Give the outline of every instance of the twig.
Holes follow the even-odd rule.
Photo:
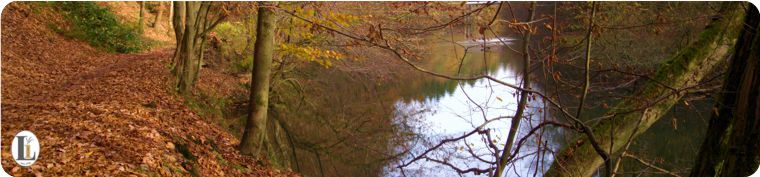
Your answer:
[[[413,63],[407,58],[399,52],[399,50],[391,46],[386,39],[385,44],[381,44],[364,37],[360,37],[341,31],[326,26],[300,16],[284,9],[280,9],[285,13],[290,15],[296,18],[312,24],[318,27],[332,32],[339,35],[358,41],[365,42],[371,47],[376,47],[387,50],[393,54],[398,59],[410,66],[414,69],[423,73],[442,78],[452,80],[470,80],[487,79],[519,91],[535,94],[546,100],[554,106],[557,107],[564,116],[569,119],[585,133],[589,141],[596,149],[600,149],[598,142],[594,136],[591,128],[566,110],[555,100],[538,91],[523,88],[519,86],[512,84],[506,82],[489,75],[480,75],[465,77],[460,77],[452,76],[431,71],[421,67]],[[601,157],[607,157],[607,154],[603,151],[597,151]]]
[[[681,177],[681,176],[675,173],[664,169],[656,166],[641,159],[631,154],[624,152],[621,156],[631,158],[646,166],[657,170],[666,174],[670,175],[674,177]]]
[[[590,74],[589,67],[590,69],[591,46],[594,23],[593,19],[595,15],[596,11],[596,2],[592,2],[591,6],[591,11],[588,29],[586,36],[586,52],[585,75],[585,80],[582,93],[576,115],[576,118],[580,119],[583,108],[584,103],[587,96],[589,87],[590,79]],[[590,132],[590,130],[583,130],[583,132],[587,134],[590,140],[593,142],[592,145],[595,151],[604,159],[605,167],[607,174],[611,174],[612,170],[611,169],[610,159],[608,153],[603,150],[596,140],[594,140],[593,132]]]
[[[506,142],[507,141],[503,149],[502,154],[498,161],[496,171],[494,174],[494,177],[498,177],[502,176],[504,168],[507,164],[507,159],[510,158],[511,151],[517,131],[525,109],[527,104],[528,92],[523,91],[520,96],[518,107],[511,122],[511,125]],[[524,64],[523,69],[524,67],[522,82],[523,80],[523,88],[530,88],[530,57],[529,48],[531,33],[531,26],[527,24],[528,30],[524,30],[523,45],[523,56]],[[532,21],[535,15],[535,11],[536,3],[532,1],[529,11],[529,16],[527,21]]]

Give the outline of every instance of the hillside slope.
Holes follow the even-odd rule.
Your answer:
[[[50,12],[39,12],[30,7],[35,4],[14,2],[5,7],[2,13],[2,142],[2,167],[15,176],[27,174],[50,176],[217,176],[293,176],[294,174],[277,172],[250,157],[242,156],[235,150],[238,140],[227,132],[205,121],[186,107],[181,97],[175,95],[169,90],[170,74],[165,67],[171,55],[172,50],[158,50],[137,54],[115,54],[102,52],[80,41],[66,38],[48,29],[49,21],[61,18]],[[13,135],[22,130],[31,130],[39,139],[42,148],[39,160],[30,168],[19,168],[12,159],[9,148]]]

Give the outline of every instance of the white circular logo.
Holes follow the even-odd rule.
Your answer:
[[[20,166],[25,167],[31,166],[38,158],[38,156],[40,153],[40,146],[39,141],[35,135],[31,132],[25,130],[17,133],[12,142],[11,151],[13,158]]]

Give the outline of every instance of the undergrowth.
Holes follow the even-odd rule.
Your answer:
[[[70,28],[65,30],[58,28],[53,28],[55,30],[64,34],[64,35],[84,40],[88,42],[93,46],[105,49],[112,52],[126,53],[137,52],[144,46],[140,36],[139,28],[133,24],[120,23],[116,15],[106,7],[99,6],[94,2],[50,2],[53,7],[61,11],[64,17],[70,24]]]
[[[198,95],[192,96],[185,96],[186,105],[192,110],[201,116],[208,118],[214,123],[228,131],[230,133],[237,137],[241,137],[244,123],[246,119],[246,115],[244,110],[240,110],[241,107],[235,106],[240,100],[246,98],[241,95],[237,95],[230,97],[218,96],[214,96],[210,94],[206,94],[199,90]]]
[[[252,52],[249,43],[254,41],[252,32],[246,29],[251,25],[246,22],[222,22],[217,27],[212,30],[213,34],[218,38],[221,43],[217,49],[219,55],[223,60],[230,61],[229,69],[233,72],[238,73],[246,73],[251,71],[253,60]]]

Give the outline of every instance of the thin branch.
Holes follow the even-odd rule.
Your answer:
[[[498,20],[498,22],[501,22],[506,23],[510,25],[528,25],[539,22],[549,19],[547,18],[543,18],[535,20],[531,20],[524,22],[512,22],[505,20]]]
[[[586,52],[585,75],[585,80],[582,93],[576,115],[576,118],[580,118],[583,108],[584,103],[587,96],[590,82],[590,74],[589,67],[590,69],[591,46],[594,23],[594,18],[596,11],[596,2],[592,2],[591,6],[591,10],[589,22],[588,29],[586,36]],[[592,145],[595,151],[604,159],[605,167],[607,174],[611,174],[612,170],[609,154],[603,150],[596,140],[592,139],[593,132],[590,132],[590,130],[584,130],[584,133],[589,134],[589,139],[593,142]]]
[[[496,20],[499,15],[500,12],[502,7],[505,2],[501,1],[503,2],[500,2],[498,8],[497,6],[497,11],[495,13],[493,17],[490,21],[487,26],[491,26]]]
[[[444,28],[462,20],[469,16],[470,16],[481,11],[494,4],[495,4],[495,1],[491,2],[489,2],[484,5],[483,6],[468,12],[460,16],[458,16],[451,20],[445,23],[427,27],[425,28],[399,28],[402,30],[406,30],[415,31],[409,34],[414,35],[423,34],[427,32]],[[383,30],[394,30],[392,29],[380,29]],[[393,31],[397,31],[399,30],[395,30]]]
[[[448,166],[456,171],[460,174],[470,173],[471,172],[477,175],[484,173],[490,172],[491,171],[493,167],[484,169],[477,168],[461,169],[445,161],[439,160],[433,158],[425,157],[425,159],[430,161],[442,164]]]
[[[674,177],[681,177],[681,176],[675,173],[664,169],[656,166],[641,159],[631,154],[626,153],[624,152],[621,156],[631,158],[646,166],[657,170],[663,173],[670,175]]]
[[[430,148],[411,160],[406,163],[397,166],[397,168],[402,168],[407,166],[418,160],[426,158],[427,154],[433,151],[434,150],[439,148],[445,144],[451,142],[459,141],[476,133],[484,133],[484,130],[476,129],[472,131],[461,136],[455,138],[445,139],[441,141],[436,145],[434,147]]]
[[[523,91],[520,96],[518,107],[512,120],[508,135],[506,144],[498,161],[496,171],[493,176],[496,177],[500,177],[503,173],[504,168],[507,164],[507,159],[509,158],[516,134],[525,109],[527,104],[528,93]],[[524,31],[523,42],[523,51],[522,51],[524,63],[523,69],[524,67],[522,82],[523,80],[523,88],[530,88],[530,55],[529,51],[531,34],[531,25],[527,25],[528,29]],[[532,2],[529,11],[529,18],[525,21],[532,21],[535,15],[536,2]]]
[[[538,91],[523,88],[519,86],[505,82],[505,81],[497,79],[489,75],[478,75],[466,77],[456,77],[431,71],[416,65],[398,51],[399,50],[389,45],[387,39],[383,45],[364,37],[359,37],[328,27],[305,18],[287,10],[280,8],[283,12],[292,16],[321,28],[351,39],[367,43],[371,47],[376,47],[387,50],[393,53],[396,58],[402,61],[414,69],[426,74],[450,80],[472,80],[487,79],[519,91],[526,92],[537,95],[548,101],[554,106],[558,108],[563,115],[568,118],[585,133],[590,143],[596,147],[600,147],[594,136],[591,128],[566,110],[556,101]],[[601,157],[605,157],[608,155],[603,151],[597,151]]]

